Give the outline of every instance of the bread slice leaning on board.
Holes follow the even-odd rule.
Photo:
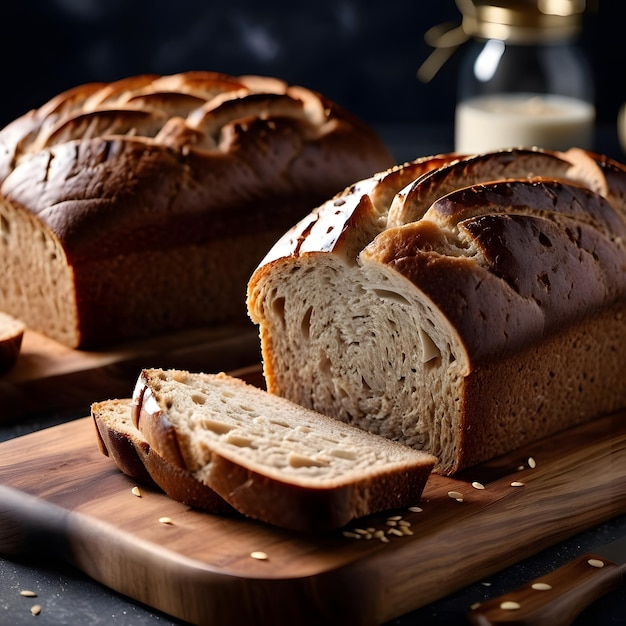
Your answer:
[[[352,520],[377,512],[407,507],[418,502],[436,461],[432,456],[366,432],[300,406],[226,374],[209,374],[156,369],[143,370],[137,382],[131,406],[132,422],[140,436],[127,425],[125,417],[118,418],[113,430],[129,434],[130,444],[155,482],[161,486],[166,483],[155,474],[154,464],[146,463],[146,445],[151,456],[159,459],[156,471],[161,472],[165,466],[172,469],[169,481],[192,477],[195,482],[216,493],[235,510],[246,516],[282,528],[299,531],[323,531],[342,527]],[[118,442],[110,443],[107,431],[116,420],[102,417],[102,405],[95,404],[93,410],[96,424],[105,422],[105,447],[123,472],[129,454],[115,455]],[[137,478],[139,471],[134,465],[125,472]]]
[[[149,444],[133,423],[131,410],[132,402],[130,398],[99,401],[92,404],[91,413],[96,429],[98,446],[103,454],[111,458],[122,472],[131,478],[145,484],[155,485],[173,499],[192,507],[213,513],[225,514],[235,512],[218,494],[195,478],[187,471],[166,461]]]
[[[532,149],[514,149],[473,156],[443,155],[423,158],[359,182],[317,208],[282,237],[253,274],[248,284],[248,310],[251,318],[259,327],[267,391],[353,425],[432,454],[439,458],[435,471],[449,475],[581,422],[626,406],[626,167],[606,157],[576,149],[561,153]]]
[[[314,207],[355,180],[394,164],[394,159],[373,128],[317,92],[270,77],[229,75],[206,71],[165,75],[138,75],[115,81],[76,86],[18,118],[0,131],[0,309],[23,320],[29,327],[73,348],[104,347],[127,340],[247,319],[245,303],[246,281],[267,250],[284,231]]]

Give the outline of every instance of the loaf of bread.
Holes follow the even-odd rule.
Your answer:
[[[138,429],[134,426],[131,413],[131,398],[107,400],[93,403],[91,407],[91,413],[96,430],[98,447],[103,454],[111,458],[122,472],[131,478],[145,484],[156,485],[171,498],[194,508],[217,514],[233,513],[233,508],[211,489],[196,479],[187,471],[166,461],[153,450]]]
[[[16,363],[20,353],[25,329],[24,323],[20,320],[0,311],[0,374],[5,372],[12,368]]]
[[[245,302],[247,278],[278,236],[315,206],[353,181],[394,164],[393,158],[373,129],[318,93],[271,78],[252,76],[235,77],[211,72],[190,72],[167,76],[141,75],[113,82],[82,85],[61,94],[0,130],[0,308],[25,321],[28,326],[70,347],[93,348],[133,338],[210,325],[237,318],[248,324]]]
[[[425,158],[364,180],[326,202],[287,232],[268,254],[249,280],[248,306],[251,319],[259,325],[264,371],[268,391],[347,423],[431,453],[439,459],[435,471],[449,475],[560,430],[626,406],[626,194],[626,168],[612,159],[574,149],[563,153],[518,149],[464,157],[445,155]]]
[[[147,369],[142,372],[133,395],[133,421],[152,451],[169,464],[180,469],[213,490],[240,514],[283,528],[299,531],[323,531],[341,527],[353,520],[376,512],[404,507],[418,502],[435,462],[432,456],[352,427],[270,394],[237,378],[222,374],[207,374],[173,370]]]

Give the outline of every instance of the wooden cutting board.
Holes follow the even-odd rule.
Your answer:
[[[72,350],[38,333],[27,330],[16,366],[6,374],[0,375],[0,421],[45,412],[85,409],[94,401],[128,395],[141,368],[156,366],[212,372],[223,369],[230,370],[257,363],[260,358],[258,330],[250,324],[228,325],[207,329],[192,330],[123,344],[107,350],[97,351]]]
[[[626,512],[626,414],[622,413],[580,426],[474,469],[455,479],[430,476],[420,505],[423,511],[394,511],[410,524],[411,535],[395,535],[387,523],[389,514],[374,515],[347,528],[382,529],[389,540],[345,537],[341,531],[318,535],[287,532],[241,518],[215,516],[193,510],[144,485],[139,498],[131,493],[133,482],[98,450],[92,418],[84,418],[0,444],[0,552],[11,554],[56,549],[90,577],[119,592],[162,611],[195,624],[247,625],[340,624],[379,624],[419,608],[612,517]],[[267,561],[250,557],[253,551],[266,552]],[[462,502],[449,496],[451,489],[463,494]],[[486,489],[472,487],[472,481],[480,481]],[[537,462],[533,470],[527,463],[530,456]],[[163,516],[172,519],[169,525],[159,521]]]

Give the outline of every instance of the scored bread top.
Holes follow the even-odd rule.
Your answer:
[[[108,83],[85,84],[63,93],[0,130],[0,181],[3,195],[29,211],[47,225],[62,243],[69,259],[87,259],[178,245],[209,241],[235,231],[253,233],[266,227],[287,228],[295,220],[277,199],[288,201],[304,212],[361,177],[394,165],[392,156],[372,128],[319,93],[269,77],[228,75],[215,72],[188,72],[166,76],[142,75]],[[93,245],[94,233],[98,233],[98,245]],[[240,211],[253,204],[254,210]]]
[[[389,283],[386,293],[390,298],[397,288],[396,300],[416,298],[426,302],[440,325],[454,329],[454,342],[465,355],[466,366],[521,349],[559,327],[589,315],[626,296],[626,168],[609,159],[575,149],[562,153],[533,149],[515,149],[465,157],[440,155],[420,160],[417,172],[413,163],[360,182],[319,207],[288,231],[267,254],[248,283],[248,312],[254,323],[264,323],[265,280],[282,271],[292,274],[294,262],[306,267],[309,263],[334,264],[351,267],[368,282],[374,275]],[[405,168],[413,179],[400,189],[394,183]],[[318,258],[332,252],[326,262]]]

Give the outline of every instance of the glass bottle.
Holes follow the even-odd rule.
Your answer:
[[[592,149],[595,114],[592,72],[577,42],[585,6],[584,0],[456,0],[463,14],[463,29],[471,38],[460,66],[455,124],[455,150],[461,153],[475,153],[495,149],[520,146],[562,150],[573,146]]]

